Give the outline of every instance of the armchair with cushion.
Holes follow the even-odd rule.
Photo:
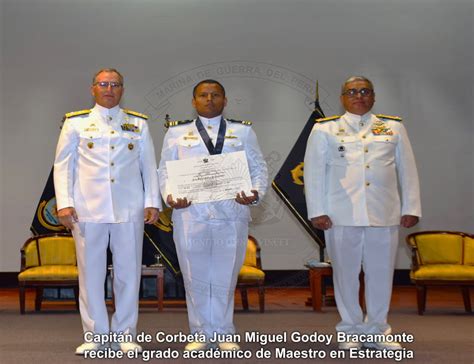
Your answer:
[[[469,287],[474,285],[474,236],[461,232],[439,231],[427,231],[414,233],[407,236],[406,240],[412,251],[412,268],[410,274],[411,281],[415,283],[417,290],[418,313],[421,315],[425,312],[427,286],[431,285],[446,286],[457,286],[461,288],[466,312],[471,312],[471,307]]]
[[[245,312],[249,310],[247,290],[249,288],[255,287],[258,289],[259,303],[259,309],[262,314],[265,308],[264,291],[264,286],[265,274],[262,269],[260,251],[260,247],[256,239],[249,234],[245,259],[242,267],[238,276],[237,288],[241,291],[242,304]]]
[[[34,236],[26,241],[21,249],[21,270],[18,276],[19,288],[20,310],[21,314],[25,314],[25,288],[36,288],[35,308],[36,312],[40,310],[43,296],[43,288],[48,287],[72,287],[74,291],[76,306],[78,309],[78,274],[74,241],[71,235],[63,233]]]

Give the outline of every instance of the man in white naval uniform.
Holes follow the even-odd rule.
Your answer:
[[[121,333],[135,335],[138,316],[138,298],[141,273],[142,249],[144,223],[156,223],[161,205],[153,143],[146,122],[147,116],[135,112],[121,109],[119,104],[123,91],[123,77],[116,69],[103,69],[94,76],[91,91],[96,103],[92,109],[67,114],[57,146],[54,168],[54,179],[59,221],[71,230],[75,240],[79,274],[80,296],[80,311],[84,333],[89,332],[97,334]],[[113,256],[114,276],[114,291],[116,307],[110,326],[104,298],[104,282],[106,274],[106,254],[109,240]],[[141,351],[141,347],[133,341],[113,343],[112,349]],[[85,342],[76,349],[76,354],[81,355],[87,350],[101,350],[105,347],[93,342]]]
[[[375,96],[372,83],[364,77],[355,76],[348,79],[343,85],[340,99],[346,111],[344,115],[318,120],[309,137],[304,162],[304,175],[308,217],[316,228],[324,230],[328,254],[332,262],[335,297],[341,320],[336,327],[337,331],[353,334],[389,334],[392,330],[387,320],[392,288],[393,274],[398,242],[398,225],[409,228],[417,223],[421,214],[421,208],[418,176],[412,149],[405,129],[398,117],[375,115],[370,112],[375,101]],[[365,296],[367,313],[365,319],[358,300],[360,266],[365,273]],[[364,345],[381,349],[396,350],[401,348],[399,343],[380,340],[376,343]],[[341,349],[360,348],[361,344],[354,339],[338,343]]]
[[[198,114],[198,119],[170,123],[164,140],[159,169],[160,188],[164,198],[173,209],[174,238],[185,285],[188,316],[191,333],[204,334],[208,340],[215,334],[231,334],[235,332],[233,323],[234,295],[238,274],[243,263],[247,244],[250,213],[248,205],[255,204],[263,197],[267,187],[267,168],[250,122],[241,122],[222,118],[222,113],[227,101],[223,86],[215,80],[203,80],[194,87],[192,103]],[[208,203],[194,204],[186,198],[173,199],[169,192],[166,165],[167,161],[177,160],[213,154],[229,153],[244,150],[247,157],[253,190],[240,192],[235,199]],[[184,350],[203,350],[211,347],[211,343],[195,341],[187,344]],[[237,343],[231,342],[218,342],[218,347],[222,350],[240,349]]]

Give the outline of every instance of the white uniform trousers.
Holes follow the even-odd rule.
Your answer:
[[[387,316],[390,305],[394,268],[398,244],[398,226],[376,227],[335,226],[325,232],[327,251],[332,263],[335,295],[338,311],[342,320],[336,325],[336,330],[348,333],[360,333],[387,334],[391,332],[391,328],[387,321]],[[366,315],[365,320],[359,302],[359,274],[362,266],[364,272],[365,288]]]
[[[141,270],[144,222],[110,223],[78,223],[74,224],[73,234],[75,241],[79,275],[79,284],[80,292],[79,303],[82,323],[84,332],[100,333],[121,332],[135,335],[138,317],[138,300]],[[110,248],[112,253],[114,272],[113,286],[115,301],[115,308],[110,327],[104,296],[104,285],[107,268],[107,249],[110,237]]]
[[[235,329],[233,324],[234,296],[238,276],[245,257],[248,237],[248,221],[213,220],[209,222],[203,222],[183,220],[179,217],[174,217],[174,239],[176,244],[180,267],[182,272],[185,286],[189,325],[191,333],[202,333],[208,338],[212,337],[214,333],[234,333]]]

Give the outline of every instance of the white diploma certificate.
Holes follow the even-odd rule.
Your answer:
[[[243,150],[237,152],[213,155],[166,162],[166,166],[168,174],[168,190],[172,195],[174,200],[185,197],[194,203],[201,203],[231,199],[235,199],[237,193],[243,191],[247,194],[252,195],[251,191],[252,187],[246,154]]]

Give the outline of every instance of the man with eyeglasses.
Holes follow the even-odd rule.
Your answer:
[[[399,226],[409,228],[417,224],[421,213],[421,208],[418,175],[412,150],[405,128],[398,117],[372,114],[371,110],[375,101],[374,89],[371,81],[364,77],[357,76],[348,78],[343,84],[340,99],[346,114],[317,120],[308,140],[304,163],[304,177],[308,217],[316,228],[325,231],[327,251],[333,267],[333,278],[336,301],[341,320],[336,327],[336,331],[351,334],[388,334],[392,331],[387,319],[391,296],[394,266],[397,251]],[[390,342],[383,336],[375,342],[363,345],[377,349],[398,350],[402,347],[398,342]],[[359,303],[359,274],[362,266],[364,272],[366,311],[365,319]],[[340,349],[362,348],[361,342],[353,338],[339,342]]]
[[[54,166],[54,181],[59,221],[72,232],[75,241],[79,275],[80,297],[80,310],[85,342],[76,349],[76,354],[82,355],[87,351],[107,350],[107,346],[88,339],[95,335],[115,335],[116,341],[112,345],[112,350],[141,352],[142,348],[135,341],[138,312],[138,299],[141,270],[144,222],[151,225],[157,221],[161,205],[156,168],[155,152],[146,121],[148,117],[136,112],[119,108],[119,104],[124,91],[122,75],[116,70],[106,68],[96,73],[91,88],[91,93],[95,100],[95,106],[91,109],[66,114],[64,124],[58,142]],[[106,252],[109,245],[113,255],[115,309],[110,326],[104,296],[104,283],[106,275]]]

